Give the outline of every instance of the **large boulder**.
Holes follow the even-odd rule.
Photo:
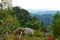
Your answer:
[[[13,32],[15,35],[19,34],[20,35],[22,31],[22,36],[23,34],[26,35],[30,34],[33,35],[34,34],[34,30],[30,28],[18,28]]]
[[[30,28],[23,28],[21,29],[25,31],[23,32],[27,35],[28,34],[32,34],[33,35],[34,34],[34,30]]]

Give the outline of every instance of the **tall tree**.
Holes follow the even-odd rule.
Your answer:
[[[60,12],[58,12],[54,15],[51,26],[53,34],[54,40],[56,39],[54,38],[59,38],[59,40],[60,40]]]

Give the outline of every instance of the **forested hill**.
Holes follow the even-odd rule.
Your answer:
[[[8,30],[12,32],[16,29],[21,27],[26,28],[36,29],[40,29],[41,27],[41,22],[39,22],[37,18],[34,16],[32,17],[28,11],[17,6],[13,7],[11,8],[13,9],[8,8],[4,9],[1,7],[0,8],[0,34],[3,34]]]

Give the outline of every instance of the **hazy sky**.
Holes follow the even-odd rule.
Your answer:
[[[44,9],[49,10],[60,10],[60,0],[13,0],[13,5],[15,6],[19,6],[26,9],[30,9],[37,10],[35,9],[46,10]]]

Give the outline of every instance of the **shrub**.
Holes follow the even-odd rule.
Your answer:
[[[34,35],[37,37],[39,37],[43,36],[43,33],[39,31],[36,31]]]

